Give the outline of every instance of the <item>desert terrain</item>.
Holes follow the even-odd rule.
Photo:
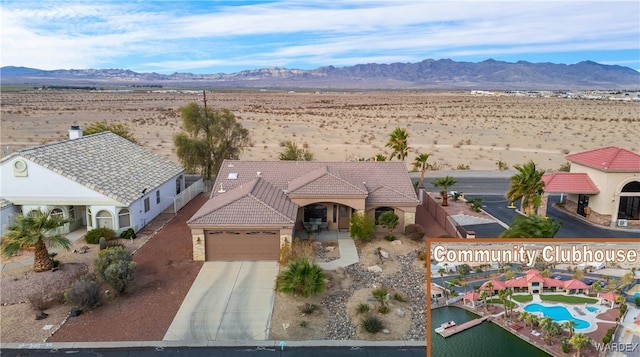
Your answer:
[[[337,92],[288,92],[284,90],[252,91],[220,91],[207,92],[207,106],[229,108],[244,127],[250,130],[251,142],[240,158],[244,160],[276,159],[282,150],[281,141],[291,140],[307,148],[321,161],[340,161],[371,157],[379,153],[391,153],[385,146],[389,133],[398,125],[409,132],[410,153],[407,159],[408,167],[417,153],[430,153],[429,162],[443,170],[467,165],[472,170],[496,170],[499,159],[511,167],[533,159],[541,168],[554,170],[564,163],[566,154],[612,145],[620,146],[637,152],[640,148],[635,133],[640,132],[640,103],[632,102],[541,97],[477,95],[470,92],[421,92],[403,91]],[[1,91],[1,140],[3,156],[13,150],[67,139],[70,125],[85,127],[91,122],[103,120],[127,123],[134,129],[136,139],[147,148],[177,162],[172,137],[181,130],[180,107],[192,102],[203,104],[202,92],[155,92],[145,91],[123,92],[55,91]]]

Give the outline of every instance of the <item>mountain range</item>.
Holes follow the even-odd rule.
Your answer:
[[[640,90],[640,73],[630,68],[616,65],[604,65],[589,60],[570,65],[551,63],[534,63],[523,61],[512,63],[490,59],[480,62],[458,62],[448,59],[427,59],[417,63],[363,64],[341,67],[327,66],[309,70],[291,69],[275,67],[247,70],[229,74],[222,73],[210,74],[176,73],[168,75],[156,73],[140,73],[124,69],[75,69],[45,70],[23,67],[1,67],[0,72],[0,84],[6,85],[141,86],[194,87],[321,89],[422,89],[465,90],[476,89],[499,90],[558,90],[591,89],[615,90],[622,89]]]

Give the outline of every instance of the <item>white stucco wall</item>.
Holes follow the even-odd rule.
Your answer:
[[[595,195],[590,195],[589,200],[589,206],[594,210],[602,214],[610,215],[617,213],[617,209],[619,204],[619,192],[625,184],[635,180],[640,180],[637,173],[624,172],[620,173],[605,172],[581,165],[577,163],[572,163],[571,168],[571,172],[587,173],[592,180],[601,192]]]
[[[118,202],[113,199],[103,195],[39,165],[26,159],[20,158],[27,163],[27,177],[18,177],[14,176],[13,167],[13,163],[18,157],[6,161],[0,164],[0,182],[2,182],[0,190],[0,197],[12,202],[16,205],[34,204],[39,205],[62,205],[75,204],[80,205],[93,204],[118,205]]]

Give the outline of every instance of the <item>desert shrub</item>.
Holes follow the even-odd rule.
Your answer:
[[[378,221],[377,223],[389,231],[389,235],[391,235],[394,229],[398,226],[399,222],[399,217],[395,212],[391,211],[387,211],[383,213],[378,217]]]
[[[395,241],[396,239],[396,237],[392,234],[388,234],[384,236],[384,239],[388,241]]]
[[[116,247],[120,247],[125,248],[125,247],[124,243],[118,240],[110,240],[112,241],[107,241],[105,249],[108,248]]]
[[[279,258],[278,262],[280,266],[284,266],[288,265],[292,258],[292,244],[287,243],[281,245],[280,248]]]
[[[566,162],[562,164],[561,164],[558,170],[559,171],[566,172],[570,172],[571,167],[571,163],[570,162]]]
[[[470,170],[470,165],[468,164],[463,164],[461,163],[457,165],[457,170]]]
[[[103,273],[105,281],[108,284],[114,289],[120,293],[124,293],[130,291],[134,284],[134,270],[137,265],[134,261],[117,260],[108,266]]]
[[[133,270],[137,264],[132,261],[131,255],[127,249],[120,246],[116,246],[102,250],[98,253],[98,257],[94,261],[94,271],[98,281],[106,283],[110,285],[117,291],[122,293],[127,291],[133,284]]]
[[[406,298],[400,294],[398,293],[394,293],[392,298],[396,301],[401,302],[406,302]]]
[[[91,309],[96,307],[100,304],[101,296],[100,284],[88,276],[83,276],[64,292],[64,298],[66,302],[82,309]]]
[[[427,255],[426,251],[419,251],[417,257],[418,259],[422,261],[426,261],[427,257]]]
[[[276,282],[276,289],[281,292],[308,297],[314,294],[324,292],[326,275],[318,265],[310,263],[307,258],[301,258],[290,262],[287,269],[279,273]]]
[[[30,305],[33,309],[38,311],[42,311],[46,310],[50,308],[60,301],[59,292],[55,294],[55,292],[51,294],[43,290],[39,290],[41,291],[37,291],[31,292],[28,296],[28,300]]]
[[[376,333],[381,332],[384,328],[383,322],[381,320],[374,316],[368,316],[364,317],[361,321],[360,325],[363,330],[369,333],[375,334]]]
[[[372,291],[372,295],[375,300],[379,302],[381,306],[385,306],[385,301],[387,300],[388,296],[388,290],[384,288],[377,288]]]
[[[389,312],[389,308],[386,306],[381,306],[378,308],[378,312],[382,314],[387,314]]]
[[[421,241],[423,238],[425,234],[425,230],[424,229],[421,225],[417,224],[410,224],[405,227],[405,233],[404,231],[405,236],[406,236],[415,241]]]
[[[376,227],[374,218],[369,215],[362,213],[357,213],[352,216],[350,224],[350,236],[355,239],[366,242],[374,239]]]
[[[362,314],[370,311],[370,307],[368,304],[364,303],[360,303],[356,308],[357,313]]]
[[[299,326],[303,328],[307,327],[308,326],[308,322],[306,320],[302,320],[299,322]]]
[[[299,310],[301,313],[306,315],[311,314],[317,310],[318,308],[318,306],[314,304],[309,303],[305,303],[299,307]]]
[[[120,238],[127,239],[134,239],[137,237],[135,231],[132,229],[134,228],[130,228],[124,231],[120,234]]]
[[[640,307],[640,297],[635,297],[634,302],[636,306],[636,307]]]
[[[498,170],[501,171],[505,171],[509,169],[509,167],[507,163],[501,160],[500,160],[496,162],[497,167],[498,165]]]
[[[476,212],[480,212],[482,208],[482,197],[477,197],[467,200],[467,204],[469,204],[472,210]]]
[[[111,240],[115,238],[116,234],[114,230],[107,228],[97,228],[92,230],[88,231],[85,237],[86,242],[92,244],[98,244],[99,242],[100,237],[105,237],[106,240]]]

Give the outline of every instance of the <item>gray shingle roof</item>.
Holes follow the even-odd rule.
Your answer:
[[[104,132],[75,139],[20,150],[8,157],[4,161],[19,155],[65,177],[113,199],[127,206],[140,197],[143,189],[151,190],[184,171],[181,166],[165,158],[110,132]]]
[[[209,201],[189,220],[188,224],[284,224],[280,217],[287,217],[287,224],[294,224],[298,208],[289,198],[302,195],[334,197],[339,196],[360,197],[365,198],[368,204],[382,205],[389,204],[403,204],[414,205],[418,203],[413,185],[407,172],[405,164],[401,162],[336,162],[254,161],[225,160],[216,179]],[[273,213],[278,212],[279,216]]]
[[[187,223],[192,224],[226,224],[230,225],[239,224],[291,224],[295,223],[298,207],[295,203],[291,202],[283,192],[259,177],[239,186],[213,199],[208,200],[193,216]]]

